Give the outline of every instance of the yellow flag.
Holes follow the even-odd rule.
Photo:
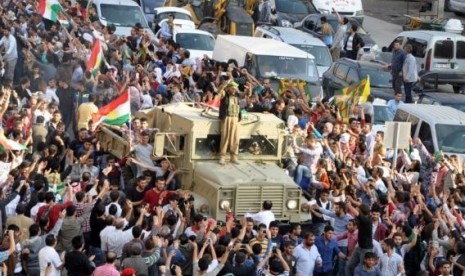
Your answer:
[[[367,99],[370,94],[370,80],[368,75],[367,77],[363,79],[359,82],[350,85],[337,92],[334,98],[334,103],[338,108],[341,115],[344,121],[346,122],[350,119],[351,112],[356,105],[366,103]]]

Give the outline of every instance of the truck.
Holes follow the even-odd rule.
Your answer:
[[[229,206],[235,215],[241,216],[248,212],[259,212],[263,200],[271,200],[273,204],[272,210],[278,220],[285,222],[300,222],[306,219],[301,216],[300,205],[306,201],[303,197],[299,187],[280,165],[283,153],[286,149],[288,138],[284,122],[272,114],[256,113],[248,113],[243,116],[240,129],[239,164],[228,163],[222,166],[218,162],[218,154],[221,136],[219,115],[213,110],[194,106],[188,103],[176,103],[156,107],[138,112],[137,117],[142,118],[147,118],[149,126],[160,130],[153,135],[153,155],[158,158],[168,158],[182,172],[178,177],[184,189],[192,191],[195,201],[194,207],[198,209],[208,207],[209,216],[217,220],[224,221],[226,217],[225,207]],[[102,144],[108,145],[112,154],[118,157],[129,155],[129,143],[111,130],[103,127],[100,133],[100,140]]]
[[[317,68],[315,64],[315,59],[313,55],[281,41],[266,38],[239,36],[222,35],[218,35],[213,52],[213,59],[220,62],[226,62],[231,59],[236,60],[239,67],[245,67],[252,75],[258,79],[269,78],[274,91],[278,91],[280,79],[288,79],[305,81],[312,99],[322,98],[323,92]]]

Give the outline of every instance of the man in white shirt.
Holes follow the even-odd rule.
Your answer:
[[[296,268],[296,275],[300,275],[313,276],[313,273],[315,266],[320,267],[323,265],[322,260],[317,248],[314,244],[315,238],[314,233],[309,232],[304,235],[304,241],[294,249],[293,255],[296,259],[295,270]]]
[[[258,225],[262,223],[266,225],[268,229],[270,222],[271,222],[276,220],[274,215],[271,210],[272,208],[272,202],[269,200],[265,200],[262,205],[262,210],[259,212],[255,214],[246,213],[244,217],[249,217],[253,219],[256,225],[257,224]]]
[[[3,36],[0,41],[0,46],[3,46],[5,50],[3,57],[3,59],[6,65],[4,79],[14,80],[14,73],[18,57],[17,47],[17,43],[15,37],[11,34],[11,30],[9,26],[5,26],[3,30]]]
[[[134,146],[132,150],[134,151],[135,155],[135,160],[136,160],[151,168],[155,167],[152,158],[153,146],[148,143],[149,141],[149,134],[147,131],[143,131],[140,135],[140,143]],[[137,176],[141,176],[143,171],[147,169],[137,165],[138,173],[137,171]]]
[[[46,237],[45,242],[46,246],[39,251],[40,276],[45,276],[45,272],[46,268],[50,265],[51,269],[49,276],[61,276],[61,271],[64,265],[58,253],[55,249],[56,243],[56,237],[52,234],[50,234]]]
[[[104,244],[104,240],[102,238],[102,249],[107,252],[111,251],[116,253],[118,259],[122,258],[122,252],[124,245],[128,242],[133,239],[132,231],[132,227],[128,229],[123,230],[127,224],[125,219],[120,218],[115,220],[115,230],[108,233],[105,242],[106,248],[103,248]],[[141,225],[144,217],[147,212],[147,208],[142,208],[140,213],[141,213],[135,225]],[[126,215],[127,219],[131,215],[132,211],[132,205],[130,205],[130,209],[129,214]]]
[[[395,114],[397,109],[400,104],[403,104],[402,97],[402,93],[400,92],[396,92],[393,99],[389,100],[387,103],[388,108]]]
[[[384,253],[379,262],[382,275],[391,276],[401,275],[404,273],[403,258],[398,254],[394,252],[394,248],[395,244],[392,239],[388,238],[383,241],[382,245]]]
[[[48,85],[46,89],[45,93],[42,97],[49,103],[50,103],[53,101],[59,104],[59,99],[57,95],[56,96],[57,85],[56,80],[52,78],[48,81]]]

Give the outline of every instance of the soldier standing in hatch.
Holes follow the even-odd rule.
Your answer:
[[[231,156],[230,162],[235,164],[239,164],[237,157],[239,146],[239,122],[241,119],[240,107],[239,102],[239,97],[237,93],[238,85],[235,81],[230,81],[224,89],[220,89],[218,95],[221,99],[219,111],[220,127],[221,136],[219,164],[224,165],[225,163],[225,156],[229,149]]]

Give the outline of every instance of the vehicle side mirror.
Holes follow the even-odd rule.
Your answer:
[[[388,47],[384,46],[383,48],[382,46],[382,52],[389,52],[389,51]]]
[[[272,9],[271,12],[271,14],[276,15],[277,13],[276,9]]]

